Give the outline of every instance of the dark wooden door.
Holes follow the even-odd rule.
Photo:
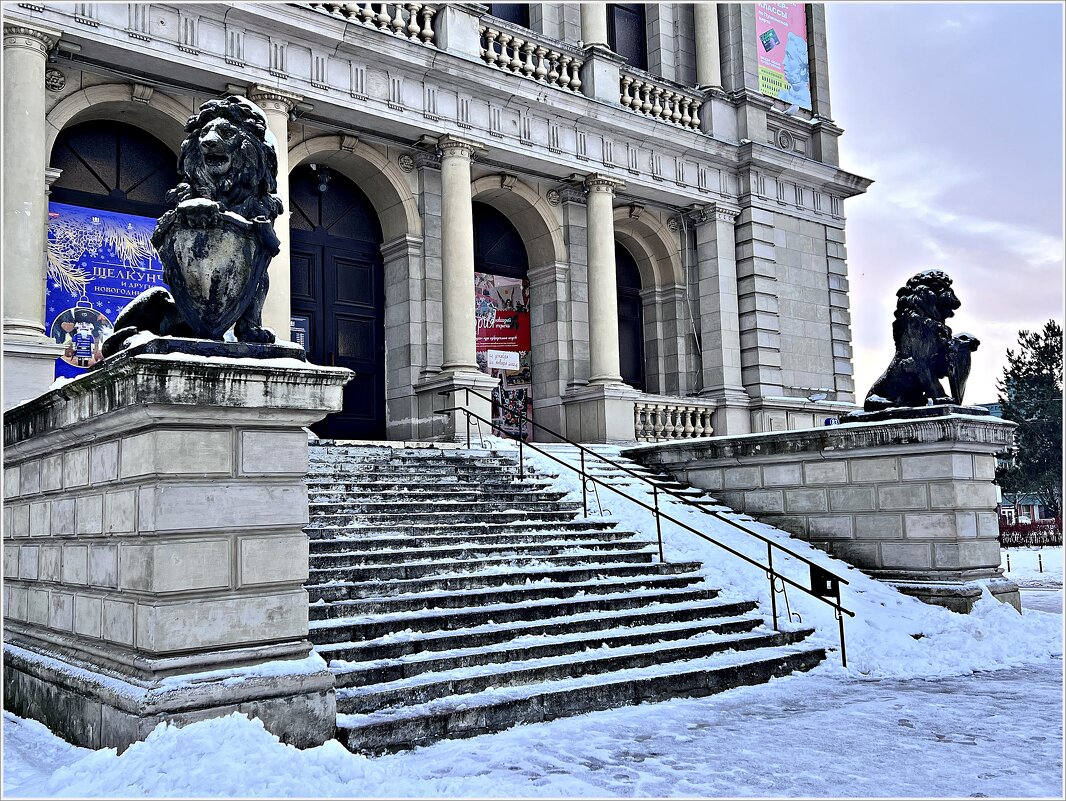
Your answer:
[[[624,382],[637,389],[644,390],[646,381],[643,321],[643,301],[640,295],[642,285],[639,270],[634,259],[623,246],[616,244],[616,271],[618,306],[619,351],[621,376]]]
[[[322,193],[319,175],[302,167],[292,173],[289,196],[293,205],[290,269],[293,317],[306,319],[308,359],[313,363],[346,367],[357,374],[344,388],[344,408],[311,427],[319,436],[340,439],[384,439],[386,432],[383,262],[380,253],[380,231],[368,201],[354,185],[334,174],[326,183],[328,189]]]

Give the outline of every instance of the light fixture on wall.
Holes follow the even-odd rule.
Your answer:
[[[318,178],[317,188],[320,193],[325,193],[328,189],[331,178],[331,174],[326,166],[322,166],[312,163],[308,165]]]

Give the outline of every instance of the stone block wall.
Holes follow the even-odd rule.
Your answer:
[[[306,580],[308,566],[306,473],[308,437],[302,427],[338,406],[347,371],[327,368],[236,367],[226,362],[208,365],[145,356],[129,358],[11,410],[5,417],[4,546],[5,705],[19,714],[48,719],[59,733],[89,747],[123,746],[145,735],[160,719],[263,707],[265,697],[276,699],[292,718],[281,721],[278,708],[260,710],[267,725],[289,741],[306,744],[326,737],[333,724],[332,682],[323,665],[309,663]],[[273,677],[241,681],[226,692],[218,683],[268,663]],[[206,671],[222,672],[193,691],[184,686],[181,677]],[[117,680],[126,690],[114,696],[96,689]],[[59,661],[65,669],[48,670],[48,660]]]
[[[1013,424],[995,419],[954,415],[935,418],[852,424],[815,429],[716,438],[706,443],[673,443],[636,449],[626,453],[711,492],[719,501],[810,542],[905,591],[966,611],[980,592],[974,580],[1001,580],[994,455],[1011,444]],[[1018,588],[995,582],[992,591],[1016,602]]]

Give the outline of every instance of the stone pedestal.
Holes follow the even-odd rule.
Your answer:
[[[477,371],[458,371],[442,373],[422,381],[416,386],[419,408],[419,438],[427,440],[441,440],[465,443],[469,432],[472,446],[477,447],[475,442],[479,434],[486,436],[492,434],[491,425],[482,422],[479,429],[475,419],[471,419],[468,426],[467,416],[463,412],[457,411],[446,414],[436,414],[437,410],[455,407],[465,407],[485,420],[492,420],[492,403],[487,399],[499,383],[499,379]],[[463,390],[471,390],[469,394]]]
[[[335,731],[333,678],[308,642],[308,598],[303,586],[308,569],[305,427],[341,406],[341,389],[352,374],[344,369],[314,367],[292,359],[246,360],[151,354],[119,354],[77,380],[9,410],[4,419],[4,705],[15,714],[40,720],[69,741],[91,748],[124,747],[144,737],[163,719],[186,723],[239,710],[261,718],[268,729],[295,746],[324,743]]]
[[[994,455],[1011,445],[1015,424],[995,418],[948,414],[941,415],[911,420],[896,420],[663,444],[635,449],[626,454],[709,491],[723,503],[809,541],[907,593],[958,612],[968,612],[986,585],[995,596],[1020,608],[1018,587],[1001,576]]]
[[[641,393],[627,385],[619,384],[592,385],[569,392],[562,398],[566,412],[566,436],[572,440],[583,443],[630,443],[635,441],[634,406]]]

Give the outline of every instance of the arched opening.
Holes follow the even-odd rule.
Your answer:
[[[624,382],[637,389],[644,390],[646,385],[644,337],[643,301],[640,294],[642,287],[641,277],[636,261],[626,248],[616,242],[616,280],[617,284],[620,372]]]
[[[113,121],[97,120],[77,124],[60,132],[52,150],[51,166],[63,171],[51,188],[51,201],[100,210],[157,218],[165,211],[165,194],[178,183],[175,153],[153,136],[133,126]]]
[[[45,296],[45,328],[56,343],[66,348],[54,366],[56,377],[77,377],[102,358],[101,345],[113,330],[114,321],[130,301],[145,290],[162,284],[162,266],[150,240],[158,218],[166,211],[165,194],[178,183],[175,153],[158,138],[134,126],[106,119],[77,123],[57,133],[49,166],[62,172],[51,187],[48,210],[47,273]]]
[[[473,206],[475,286],[475,309],[477,325],[476,343],[478,366],[483,372],[500,378],[500,385],[494,392],[493,422],[506,432],[530,439],[533,433],[530,425],[521,419],[521,415],[532,418],[532,365],[528,268],[528,255],[520,234],[504,214],[490,205],[474,201]]]
[[[382,233],[376,212],[367,196],[349,178],[321,164],[301,164],[291,172],[289,181],[290,227],[291,235],[290,278],[293,325],[303,338],[310,362],[347,367],[357,374],[345,387],[343,409],[311,427],[321,437],[342,439],[384,439],[386,431],[384,313],[384,271],[381,253]]]

